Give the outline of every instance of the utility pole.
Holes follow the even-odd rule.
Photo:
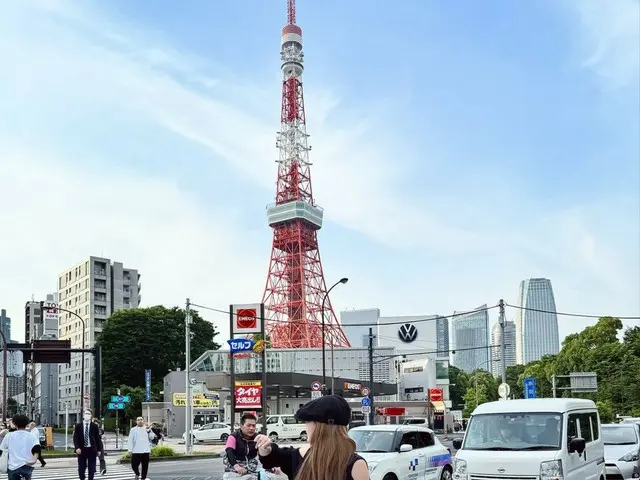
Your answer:
[[[185,320],[185,398],[185,420],[186,432],[187,432],[185,440],[185,453],[189,456],[192,452],[192,433],[191,394],[190,371],[190,337],[191,333],[190,329],[191,321],[190,307],[191,303],[189,298],[186,299]]]
[[[374,397],[374,350],[374,341],[373,328],[369,328],[368,357],[369,355],[369,372],[370,394],[371,403],[369,415],[369,425],[374,425],[374,405],[373,401]]]
[[[502,383],[507,383],[507,377],[506,373],[507,371],[505,353],[505,329],[506,325],[505,314],[505,303],[503,299],[500,299],[499,304],[499,322],[501,329],[501,339],[500,346],[501,352],[500,356],[501,360],[501,365]]]

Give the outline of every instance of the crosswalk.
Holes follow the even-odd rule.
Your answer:
[[[39,466],[34,469],[32,480],[79,480],[77,467],[53,468],[46,467],[42,468]],[[130,466],[126,465],[107,465],[107,474],[103,475],[96,471],[95,480],[133,480],[134,476]],[[7,479],[7,474],[0,474],[0,480]]]

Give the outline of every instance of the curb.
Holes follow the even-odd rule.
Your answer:
[[[215,454],[210,454],[188,455],[173,456],[161,457],[150,457],[150,463],[154,463],[172,461],[184,461],[198,459],[203,459],[220,458],[220,454],[219,453]],[[121,459],[116,460],[116,464],[128,465],[131,464],[131,459]]]

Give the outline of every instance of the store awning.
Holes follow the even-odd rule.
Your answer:
[[[429,402],[431,403],[434,409],[434,413],[445,413],[446,409],[445,403],[442,401],[433,401]]]

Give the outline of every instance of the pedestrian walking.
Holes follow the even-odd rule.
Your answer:
[[[30,432],[37,440],[40,445],[40,432],[36,425],[36,423],[32,421],[29,425],[28,428]],[[46,463],[42,457],[41,452],[38,455],[38,461],[40,462],[41,466],[41,467],[45,467]]]
[[[305,422],[309,444],[299,448],[281,448],[265,435],[258,435],[255,440],[260,460],[265,469],[280,467],[290,480],[369,480],[369,473],[366,461],[356,453],[356,444],[347,434],[347,427],[351,419],[351,409],[344,398],[333,395],[321,397],[302,406],[294,416],[300,422]]]
[[[21,415],[17,415],[13,417],[13,424],[16,430],[6,434],[0,445],[1,457],[0,455],[1,470],[6,471],[8,480],[31,480],[33,471],[33,465],[37,462],[38,454],[41,450],[40,442],[26,429],[29,423],[28,417]]]
[[[97,425],[92,422],[93,415],[90,409],[86,409],[83,415],[83,422],[76,424],[73,435],[73,440],[75,451],[78,457],[78,472],[80,480],[86,480],[86,472],[88,469],[88,480],[94,480],[96,468],[96,461],[103,451],[103,445]]]
[[[94,417],[93,422],[98,428],[99,435],[103,443],[103,448],[98,457],[99,463],[99,470],[101,475],[105,475],[107,471],[105,457],[104,459],[105,454],[104,449],[104,429],[101,425],[99,419],[95,418]]]
[[[155,438],[155,434],[146,425],[143,417],[136,418],[136,426],[130,430],[128,438],[128,451],[131,456],[131,466],[135,476],[135,480],[150,480],[147,476],[148,473],[149,459],[152,446],[152,442]]]

